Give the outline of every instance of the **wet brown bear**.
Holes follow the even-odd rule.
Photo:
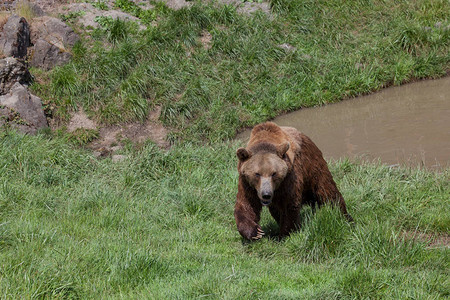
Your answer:
[[[254,126],[247,147],[237,149],[239,179],[237,197],[234,214],[238,230],[243,237],[250,240],[260,239],[264,234],[259,224],[262,206],[268,206],[270,213],[279,225],[281,237],[288,235],[293,230],[299,227],[300,223],[299,213],[302,205],[320,206],[327,202],[336,204],[347,219],[352,222],[352,216],[347,212],[345,202],[334,181],[320,150],[308,137],[291,127],[280,127],[274,123],[269,122]]]

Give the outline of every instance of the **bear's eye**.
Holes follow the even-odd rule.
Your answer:
[[[273,174],[272,172],[272,177],[275,177],[277,173],[275,171]]]
[[[256,178],[257,177],[260,177],[260,174],[259,173],[255,173]]]

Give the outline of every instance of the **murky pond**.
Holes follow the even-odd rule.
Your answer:
[[[320,107],[304,109],[281,116],[273,120],[279,125],[295,127],[310,137],[319,147],[327,158],[336,159],[346,157],[352,158],[356,157],[371,161],[379,158],[384,163],[391,165],[401,164],[413,166],[420,165],[435,169],[450,166],[450,76],[441,79],[416,82],[397,87],[388,88],[374,94],[344,101],[339,103]],[[248,139],[250,131],[244,131],[237,138]]]

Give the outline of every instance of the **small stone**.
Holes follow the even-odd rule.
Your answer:
[[[287,51],[293,51],[297,49],[293,46],[287,43],[282,43],[284,44],[279,45],[279,47]]]
[[[112,155],[111,159],[112,159],[113,162],[117,162],[125,160],[128,157],[124,155]]]
[[[98,158],[102,156],[102,153],[99,151],[93,151],[93,156],[96,158]]]
[[[112,152],[115,152],[120,150],[124,147],[120,146],[113,146],[110,148]]]

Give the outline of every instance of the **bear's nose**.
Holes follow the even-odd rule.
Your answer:
[[[262,197],[264,200],[270,200],[272,197],[272,195],[268,193],[267,194],[263,194]]]

